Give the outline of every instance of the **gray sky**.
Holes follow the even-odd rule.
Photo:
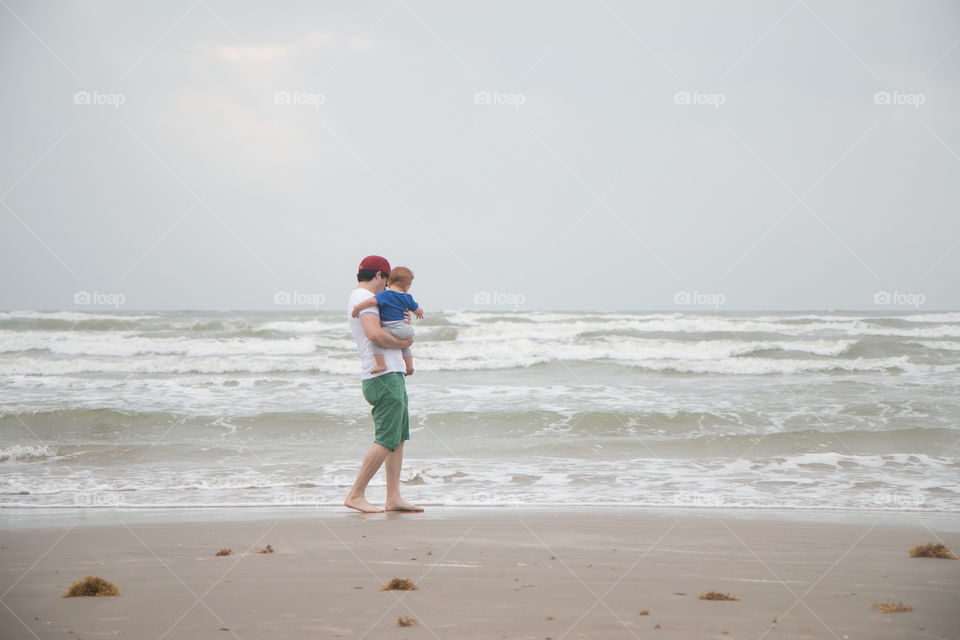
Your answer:
[[[954,2],[554,2],[248,2],[192,0],[143,3],[0,1],[0,262],[0,309],[151,309],[228,309],[343,308],[361,257],[377,252],[417,273],[412,292],[425,309],[689,310],[711,309],[959,309],[960,257],[960,5]]]

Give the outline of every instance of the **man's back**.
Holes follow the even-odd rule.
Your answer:
[[[383,350],[386,370],[373,375],[369,373],[376,365],[373,350],[373,343],[366,337],[361,318],[366,314],[372,314],[376,317],[378,326],[380,322],[379,314],[376,307],[362,310],[357,318],[353,318],[351,314],[353,307],[375,295],[366,289],[359,287],[352,291],[348,300],[347,315],[351,331],[356,342],[361,360],[361,379],[367,379],[388,373],[395,372],[405,373],[406,366],[403,360],[401,350],[394,348],[387,348]]]

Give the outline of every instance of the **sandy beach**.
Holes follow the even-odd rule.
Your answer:
[[[911,546],[937,540],[960,548],[957,527],[868,515],[845,521],[814,516],[809,519],[762,514],[631,509],[433,509],[424,514],[379,514],[367,516],[327,509],[280,516],[267,510],[232,520],[228,509],[206,523],[194,517],[155,521],[116,510],[84,523],[61,513],[62,526],[24,526],[26,517],[7,518],[0,539],[2,588],[0,634],[5,640],[36,638],[508,638],[911,638],[957,638],[960,631],[960,561],[909,558]],[[118,585],[117,597],[60,598],[72,582],[93,573]],[[414,591],[382,591],[381,586],[394,578],[408,578],[419,587]],[[901,601],[913,611],[884,614],[872,604]],[[707,590],[737,595],[737,601],[706,601],[698,597]],[[399,626],[398,617],[416,620],[411,626]],[[233,549],[231,556],[215,556],[221,548]],[[258,554],[268,544],[275,553]]]

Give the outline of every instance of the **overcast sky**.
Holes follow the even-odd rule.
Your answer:
[[[362,256],[377,253],[416,272],[412,293],[426,310],[497,308],[595,310],[790,309],[960,309],[960,4],[953,2],[845,2],[791,1],[647,3],[607,0],[576,2],[242,2],[218,0],[143,2],[47,2],[0,1],[0,262],[0,308],[7,309],[153,309],[342,309]]]

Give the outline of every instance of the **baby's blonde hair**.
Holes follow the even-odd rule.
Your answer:
[[[394,267],[390,273],[388,281],[388,286],[397,286],[400,288],[408,288],[412,283],[413,277],[413,272],[409,269],[405,267]]]

